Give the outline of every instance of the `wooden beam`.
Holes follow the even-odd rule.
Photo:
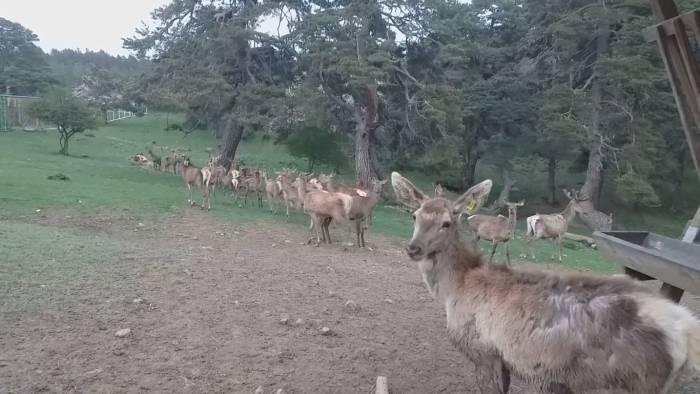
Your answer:
[[[651,7],[654,14],[658,20],[666,20],[678,16],[678,10],[673,0],[650,0]]]
[[[700,35],[700,10],[695,10],[675,17],[644,29],[643,31],[643,35],[648,42],[653,42],[658,39],[656,31],[659,26],[662,27],[666,35],[672,36],[675,32],[673,24],[676,20],[680,19],[686,27],[691,28],[696,35]]]

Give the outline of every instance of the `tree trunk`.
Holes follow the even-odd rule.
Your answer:
[[[477,165],[479,160],[478,155],[474,150],[469,147],[464,158],[462,165],[462,188],[465,190],[475,184],[475,174]]]
[[[221,145],[220,152],[219,164],[230,170],[230,168],[235,158],[236,152],[244,131],[244,128],[229,119],[225,123],[225,132],[223,144]]]
[[[373,170],[372,158],[370,152],[370,145],[373,139],[372,134],[378,126],[378,98],[376,85],[367,85],[367,100],[365,108],[357,101],[354,108],[355,132],[355,159],[356,187],[363,189],[369,188],[371,179],[376,177]]]
[[[504,168],[502,171],[503,183],[503,187],[500,193],[498,198],[492,204],[488,209],[495,212],[504,208],[509,200],[509,196],[512,189],[515,184],[515,180],[512,179],[510,175],[509,170]]]
[[[550,195],[549,201],[550,205],[554,206],[557,204],[556,193],[556,158],[548,158],[548,188]]]
[[[600,128],[601,121],[600,116],[602,97],[602,90],[601,81],[598,76],[594,76],[591,89],[592,103],[592,113],[589,138],[591,142],[589,157],[585,182],[580,191],[581,196],[587,198],[579,203],[579,216],[586,226],[594,231],[609,230],[611,225],[611,219],[605,214],[597,210],[596,204],[600,191],[603,172],[603,163],[605,159],[604,148],[601,143],[602,132]],[[598,28],[598,35],[596,41],[596,62],[602,61],[608,51],[609,29],[607,19],[603,18]],[[598,73],[598,67],[594,67],[593,73]],[[601,7],[604,7],[603,0],[599,0]]]
[[[355,161],[356,183],[356,187],[363,189],[367,189],[370,183],[372,173],[371,166],[371,158],[369,152],[369,131],[367,130],[366,123],[361,119],[357,119],[355,127]]]
[[[68,155],[69,137],[69,135],[65,132],[63,132],[59,130],[59,147],[60,145],[59,153],[63,154],[64,155]]]

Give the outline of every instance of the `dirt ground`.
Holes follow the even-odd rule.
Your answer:
[[[368,235],[370,251],[333,245],[318,247],[300,244],[306,239],[302,228],[269,223],[241,226],[223,223],[203,212],[192,210],[183,218],[140,224],[135,220],[98,217],[67,218],[63,212],[48,213],[35,221],[54,228],[67,226],[90,233],[106,235],[125,244],[111,264],[98,266],[93,274],[80,274],[64,284],[15,289],[8,298],[0,301],[0,393],[81,392],[254,393],[259,386],[268,394],[283,388],[285,393],[371,393],[377,375],[387,375],[392,393],[473,393],[469,363],[449,345],[444,332],[444,312],[425,290],[414,264],[405,257],[399,240]],[[114,334],[125,327],[132,332],[122,339]],[[519,382],[514,383],[513,393],[526,393]],[[684,392],[700,392],[695,385]]]

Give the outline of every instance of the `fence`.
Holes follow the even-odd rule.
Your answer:
[[[136,113],[131,111],[119,110],[107,110],[105,115],[106,117],[106,122],[111,122],[136,116]],[[144,114],[148,114],[145,104],[142,109]]]
[[[53,126],[30,115],[29,106],[39,97],[3,95],[0,95],[0,131],[5,131],[13,129],[33,130],[51,128]]]

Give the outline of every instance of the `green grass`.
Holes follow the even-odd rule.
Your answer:
[[[35,267],[26,265],[29,258],[18,252],[9,258],[16,266],[13,270],[32,272],[55,269],[45,257],[50,256],[50,249],[39,251],[42,239],[49,241],[56,235],[49,231],[40,229],[38,225],[16,224],[40,209],[54,208],[73,209],[88,215],[103,211],[115,213],[127,212],[130,216],[155,218],[173,215],[186,209],[186,194],[181,177],[138,167],[127,160],[131,155],[145,151],[147,146],[190,149],[190,154],[195,163],[202,164],[206,161],[208,149],[213,149],[219,143],[206,132],[195,132],[186,137],[178,131],[164,131],[165,118],[156,114],[141,118],[134,118],[115,122],[74,138],[71,142],[70,158],[57,154],[58,144],[55,132],[0,132],[0,219],[6,219],[0,228],[1,240],[4,245],[22,245],[18,249],[36,253],[34,260],[42,263]],[[258,139],[244,140],[239,148],[239,157],[247,164],[262,166],[270,170],[291,166],[305,168],[304,162],[289,155],[283,146]],[[253,220],[286,221],[282,214],[273,215],[267,209],[267,203],[262,210],[248,201],[248,207],[239,207],[230,196],[219,193],[212,199],[213,210],[211,214],[230,222],[244,222]],[[412,225],[409,215],[391,206],[378,206],[374,212],[373,231],[403,239],[410,237]],[[579,269],[606,272],[614,270],[614,266],[595,251],[571,242],[565,242],[565,266]],[[539,241],[534,244],[536,256],[543,262],[553,262],[552,257],[556,255],[556,249],[551,242]],[[518,236],[511,244],[511,256],[517,259],[525,250],[521,236],[524,232],[524,223],[519,223]],[[63,266],[59,272],[68,272],[90,263],[91,243],[87,241],[86,260],[75,259],[74,265]],[[430,189],[429,177],[418,174],[407,174],[426,190]],[[308,226],[308,217],[296,212],[288,222],[302,226]],[[657,222],[665,228],[683,226],[674,218]],[[46,177],[60,173],[65,174],[70,180],[50,180]],[[82,244],[77,235],[66,234],[65,241]],[[482,241],[482,248],[487,254],[490,250],[490,244]],[[504,258],[504,251],[500,246],[497,253],[498,260]],[[27,238],[22,238],[21,234],[32,234]],[[15,274],[9,276],[23,278]]]

